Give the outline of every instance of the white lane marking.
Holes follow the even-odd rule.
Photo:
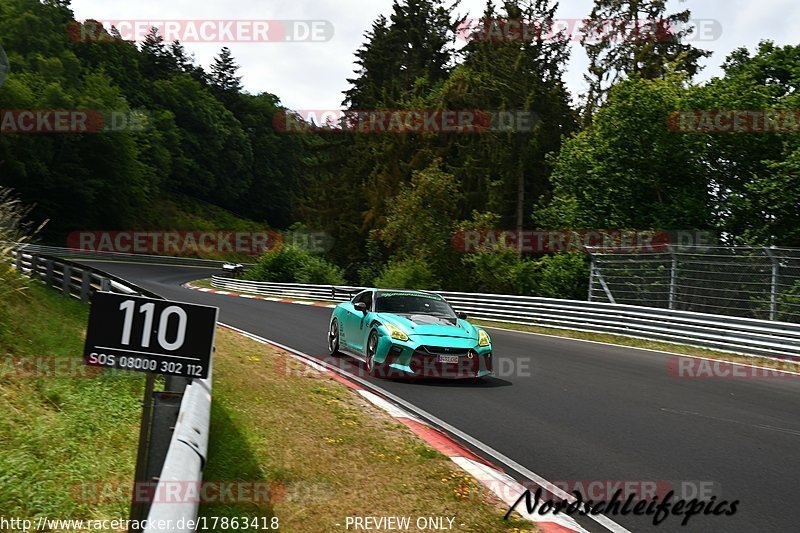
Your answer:
[[[450,457],[456,464],[492,491],[501,501],[510,506],[515,504],[527,489],[508,475],[488,466],[465,457]],[[577,532],[584,533],[589,533],[583,528],[571,517],[562,513],[557,515],[553,511],[543,514],[530,514],[524,506],[516,509],[524,518],[536,522],[552,522]]]
[[[302,305],[311,306],[315,304],[315,302],[303,301],[294,301],[290,303],[292,303]]]
[[[257,297],[253,295],[239,294],[238,296],[242,298],[252,299],[256,299]]]
[[[569,494],[537,474],[501,453],[426,411],[378,386],[358,376],[347,372],[322,360],[317,363],[326,369],[343,375],[348,379],[356,382],[365,387],[379,391],[381,395],[410,412],[415,414],[463,440],[490,457],[514,469],[524,477],[561,499],[571,503],[577,501],[574,495]],[[312,356],[283,344],[276,342],[222,323],[220,325],[241,333],[260,342],[274,346],[295,355],[300,359],[308,362],[317,361]],[[588,514],[589,518],[597,522],[613,533],[632,533],[604,515],[596,515]]]
[[[615,344],[606,342],[572,338],[555,335],[531,332],[491,326],[480,326],[486,329],[490,329],[514,333],[546,337],[571,341],[602,345],[656,353],[679,357],[720,362],[733,365],[766,370],[800,376],[800,372],[765,367],[747,363],[734,362],[710,357],[697,356],[647,348],[641,348],[619,344]],[[758,357],[783,363],[791,363],[793,362],[783,359],[762,356],[749,356],[741,354],[732,354],[744,357]],[[678,346],[684,346],[686,345],[675,344]]]
[[[423,424],[422,421],[391,403],[385,400],[379,396],[369,391],[363,390],[356,390],[356,392],[362,396],[375,406],[385,411],[394,418],[407,418]]]

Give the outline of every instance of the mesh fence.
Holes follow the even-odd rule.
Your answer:
[[[594,254],[590,288],[590,300],[762,319],[800,323],[800,249],[748,247],[671,247],[653,252],[621,252]]]

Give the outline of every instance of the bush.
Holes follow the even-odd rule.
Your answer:
[[[478,292],[500,294],[516,294],[525,295],[532,294],[535,288],[535,283],[537,264],[523,258],[517,253],[513,251],[483,251],[465,256],[463,262],[468,272],[470,281],[474,291]]]
[[[430,266],[421,260],[417,259],[408,259],[400,261],[391,262],[374,281],[375,286],[379,288],[395,289],[440,290],[441,286],[440,282],[435,276]]]
[[[325,285],[344,285],[345,281],[342,269],[339,267],[319,257],[313,255],[308,257],[297,273],[296,279],[298,283]]]
[[[269,251],[264,254],[257,265],[247,271],[243,277],[248,280],[255,281],[264,281],[282,283],[300,283],[330,285],[343,285],[345,281],[342,269],[320,257],[316,256],[304,249],[294,245],[285,245],[278,249]]]
[[[547,256],[537,262],[538,270],[536,278],[536,296],[562,299],[587,300],[589,269],[587,257],[581,253],[567,253]]]
[[[20,201],[15,197],[11,189],[0,187],[0,301],[5,302],[14,295],[24,290],[27,281],[17,273],[13,265],[11,253],[13,249],[13,243],[26,241],[31,234],[30,225],[26,223],[25,219],[31,210],[22,205]],[[0,306],[0,321],[4,321],[6,311],[5,306]]]

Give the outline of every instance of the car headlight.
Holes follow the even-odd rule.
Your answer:
[[[490,345],[491,341],[489,335],[483,330],[478,330],[479,344],[480,347],[485,347]]]
[[[409,339],[408,335],[404,332],[391,324],[387,323],[385,325],[390,334],[390,338],[401,341],[408,341]]]

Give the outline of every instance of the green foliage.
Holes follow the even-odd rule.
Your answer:
[[[0,307],[0,328],[10,317],[10,312],[5,302],[18,295],[26,288],[27,284],[24,278],[17,273],[13,263],[12,250],[12,243],[23,242],[30,238],[30,228],[25,220],[29,210],[15,197],[10,189],[0,187],[0,302],[4,302]]]
[[[8,80],[0,89],[0,109],[87,109],[103,114],[108,124],[112,116],[140,110],[148,117],[144,130],[127,129],[114,132],[0,136],[0,185],[15,187],[26,203],[35,204],[34,219],[52,219],[43,237],[57,244],[63,243],[66,234],[77,229],[155,229],[140,215],[167,193],[178,193],[198,198],[272,225],[288,227],[303,145],[274,129],[273,116],[282,109],[278,98],[269,94],[251,95],[242,93],[232,55],[224,49],[208,77],[179,43],[167,44],[154,28],[138,49],[135,43],[123,41],[117,32],[108,33],[95,21],[77,22],[65,1],[7,0],[0,6],[0,31],[13,68]]]
[[[420,259],[410,258],[405,260],[395,261],[387,265],[381,274],[375,279],[374,284],[377,288],[396,289],[437,290],[441,289],[441,283],[435,275],[431,267],[428,263]]]
[[[536,280],[536,263],[524,258],[514,251],[508,251],[485,251],[469,254],[464,257],[463,261],[468,273],[468,278],[477,292],[501,294],[513,294],[530,295],[535,294]]]
[[[247,271],[244,278],[249,280],[285,283],[298,283],[336,285],[341,285],[345,283],[342,269],[298,246],[292,245],[285,245],[277,249],[266,252],[255,266]]]
[[[709,185],[704,164],[696,157],[697,141],[693,136],[672,132],[666,126],[670,113],[681,108],[685,90],[672,81],[631,79],[622,82],[612,90],[608,102],[597,114],[591,126],[567,141],[558,156],[553,159],[554,171],[552,177],[553,193],[551,198],[534,216],[537,223],[544,227],[572,229],[675,229],[708,228],[711,223]]]
[[[586,99],[585,122],[590,123],[593,115],[609,88],[624,77],[638,77],[642,79],[662,79],[676,72],[689,79],[700,71],[699,61],[711,55],[708,51],[701,50],[687,43],[686,39],[693,31],[689,29],[674,30],[680,27],[687,27],[692,15],[689,10],[671,14],[666,13],[666,0],[595,0],[593,9],[588,19],[581,41],[589,57],[590,65],[585,78],[590,88]],[[613,21],[614,30],[610,30],[608,21]]]
[[[585,254],[577,253],[568,253],[543,257],[537,264],[536,287],[535,292],[537,296],[562,299],[582,300],[587,298],[589,271],[588,259]]]
[[[727,135],[689,135],[697,140],[697,157],[709,172],[709,182],[713,187],[711,210],[716,227],[734,243],[763,244],[777,244],[785,246],[800,246],[800,155],[800,140],[796,133],[739,133]],[[688,91],[685,109],[759,110],[800,108],[800,46],[778,47],[767,41],[760,44],[755,55],[744,49],[736,50],[724,63],[725,76]]]
[[[483,18],[543,21],[539,32],[526,43],[476,38],[456,51],[455,31],[459,22],[453,3],[442,0],[394,0],[391,12],[376,20],[357,53],[357,68],[344,99],[348,109],[529,111],[537,116],[532,128],[494,129],[477,134],[344,134],[336,132],[289,134],[276,130],[274,118],[285,110],[276,95],[243,93],[236,60],[224,48],[207,74],[179,43],[165,43],[154,30],[140,47],[89,21],[79,25],[65,0],[4,0],[0,5],[0,32],[13,69],[0,91],[0,109],[90,108],[105,111],[147,111],[148,130],[84,135],[0,135],[0,185],[14,187],[26,203],[35,204],[34,219],[53,219],[44,237],[59,244],[74,229],[237,229],[286,228],[297,222],[330,235],[336,244],[324,259],[290,247],[266,255],[251,275],[268,280],[391,285],[585,298],[586,259],[577,256],[527,257],[493,250],[462,257],[451,244],[457,229],[565,229],[712,230],[733,242],[800,246],[800,143],[796,134],[688,134],[669,131],[667,118],[675,111],[697,109],[800,109],[800,47],[761,43],[757,51],[737,50],[724,62],[724,75],[699,86],[690,83],[706,53],[680,40],[684,32],[654,34],[650,28],[632,38],[585,43],[590,59],[587,121],[579,132],[579,117],[563,79],[570,52],[567,41],[550,38],[557,7],[555,0],[512,0],[487,3]],[[665,28],[689,20],[689,11],[667,14],[664,0],[596,0],[590,20],[662,20]]]

